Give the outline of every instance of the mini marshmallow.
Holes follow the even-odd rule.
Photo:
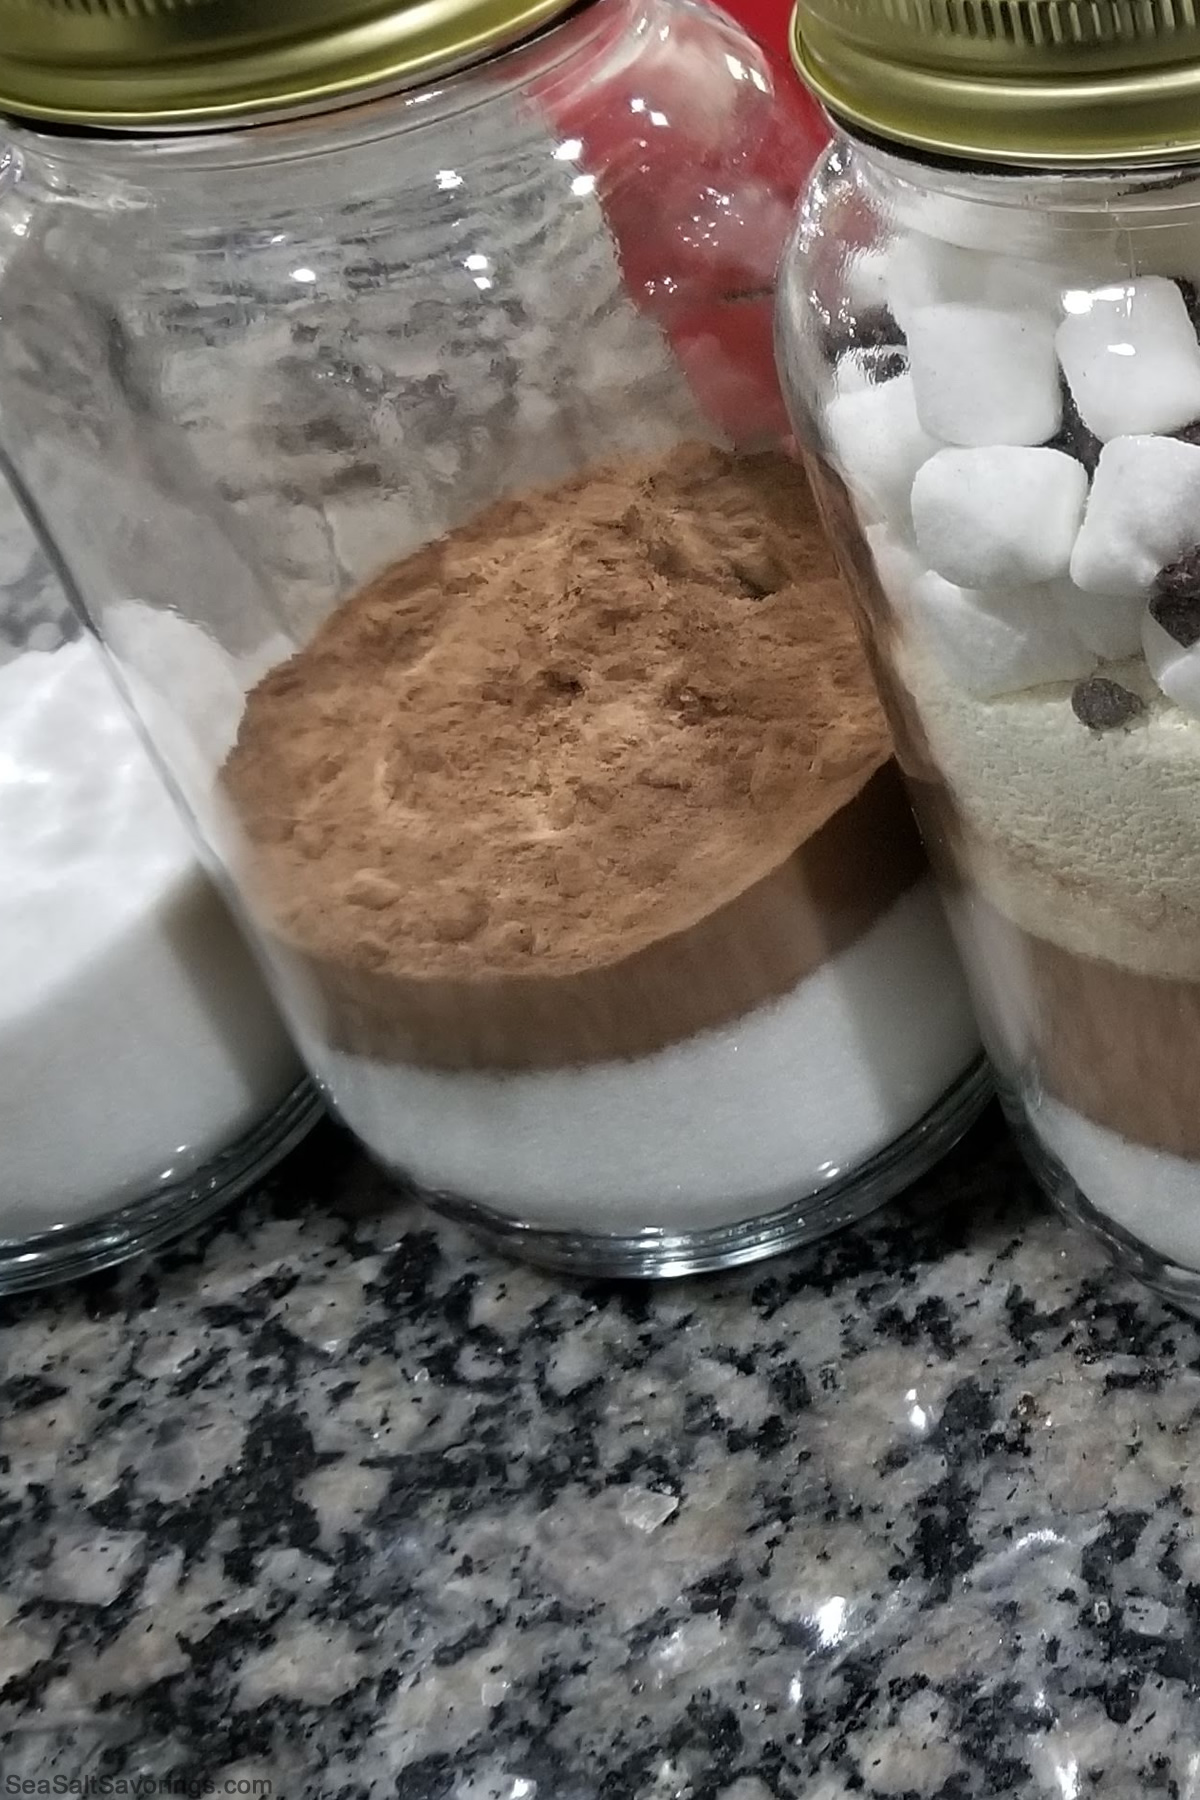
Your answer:
[[[1045,448],[995,446],[984,448],[944,449],[921,464],[912,487],[912,520],[918,547],[930,567],[948,581],[965,588],[1016,588],[1047,583],[1066,573],[1087,497],[1087,475],[1079,462],[1062,452]]]
[[[842,285],[852,312],[858,314],[886,306],[888,302],[890,259],[889,252],[878,246],[849,248],[844,265]]]
[[[1079,679],[1094,669],[1095,657],[1064,625],[1052,597],[1045,589],[983,594],[954,585],[935,574],[927,574],[912,593],[912,616],[949,679],[980,698],[987,699],[1025,688]]]
[[[897,197],[898,215],[905,233],[916,233],[999,260],[1042,267],[1062,259],[1068,251],[1075,255],[1086,239],[1076,226],[1069,234],[1063,232],[1051,213],[1029,205],[991,204],[926,187],[903,189]]]
[[[915,311],[935,303],[983,299],[981,258],[972,252],[915,232],[903,234],[889,251],[886,278],[886,299],[889,308],[905,332]]]
[[[871,386],[870,367],[863,352],[855,350],[844,353],[839,356],[833,368],[832,379],[834,394],[840,396],[858,393]]]
[[[955,302],[915,308],[907,324],[908,345],[918,416],[925,431],[952,444],[965,446],[1004,445],[1032,446],[1042,444],[1060,429],[1062,409],[1053,320],[1045,313]]]
[[[1052,584],[1048,591],[1065,625],[1083,645],[1102,661],[1121,661],[1139,654],[1142,643],[1142,623],[1146,608],[1145,596],[1138,591],[1114,596],[1086,592],[1066,578]]]
[[[1008,310],[1033,310],[1055,323],[1061,315],[1063,293],[1077,286],[1078,276],[1059,263],[1046,263],[999,256],[987,258],[987,275],[980,299]]]
[[[1143,615],[1142,644],[1147,664],[1156,682],[1164,694],[1191,717],[1200,718],[1200,642],[1187,645],[1179,643],[1147,610]]]
[[[906,518],[912,482],[918,469],[940,446],[922,428],[917,417],[911,376],[907,374],[857,391],[836,393],[825,408],[825,431],[831,454],[857,500],[873,513]]]
[[[1070,559],[1070,576],[1075,585],[1089,592],[1111,596],[1148,595],[1159,570],[1175,560],[1200,538],[1200,446],[1166,438],[1141,435],[1115,438],[1105,444],[1094,475],[1082,525]]]
[[[915,311],[929,305],[960,302],[1014,309],[1033,308],[1052,320],[1060,315],[1062,291],[1076,285],[1055,262],[990,253],[979,247],[964,247],[947,238],[908,231],[888,251],[884,283],[887,305],[906,332]]]
[[[1082,419],[1101,441],[1134,434],[1174,431],[1200,416],[1200,348],[1182,296],[1174,281],[1151,275],[1113,286],[1068,292],[1063,298],[1067,313],[1055,336],[1058,355]]]

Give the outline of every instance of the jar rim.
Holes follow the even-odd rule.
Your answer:
[[[16,124],[124,134],[193,134],[290,121],[411,90],[503,54],[592,2],[588,0],[295,0],[284,10],[269,0],[141,0],[137,7],[106,0],[94,7],[61,6],[56,0],[0,0],[0,116]]]
[[[1090,6],[1060,0],[796,0],[788,33],[792,60],[806,84],[834,118],[900,149],[967,162],[1049,170],[1163,165],[1200,158],[1200,21],[1170,0],[1151,0],[1136,8],[1121,0],[1097,0]]]

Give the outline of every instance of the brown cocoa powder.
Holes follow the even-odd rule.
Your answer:
[[[1197,1108],[1192,1058],[1200,1027],[1200,983],[1150,975],[1064,948],[1019,927],[975,891],[970,901],[994,943],[1003,943],[1013,971],[1028,1038],[1028,1056],[1047,1092],[1063,1105],[1137,1145],[1191,1160],[1200,1159],[1200,1113]],[[1009,1059],[1001,1051],[999,1065]]]
[[[779,454],[744,457],[688,444],[661,458],[615,463],[548,490],[500,502],[441,540],[388,568],[339,607],[307,648],[268,675],[252,693],[224,778],[250,844],[249,877],[284,946],[301,954],[345,1016],[332,1024],[341,1040],[380,1052],[392,1012],[424,994],[426,1020],[397,1051],[440,1061],[523,1063],[580,1054],[632,1053],[629,1030],[591,1021],[585,1050],[551,1029],[540,1052],[513,1045],[520,1028],[471,1026],[474,1047],[461,1051],[434,1027],[439,1005],[459,1031],[471,991],[512,999],[527,983],[607,972],[720,916],[757,884],[774,882],[801,845],[821,841],[889,759],[890,744],[834,565],[800,469]],[[919,871],[912,830],[893,784],[873,792],[868,822],[885,820],[886,856],[854,879],[865,891],[845,929],[857,932]],[[704,1007],[701,1022],[739,1010],[738,996]],[[826,921],[815,934],[825,945],[846,932]],[[789,876],[795,896],[825,877]],[[649,1022],[650,1042],[669,1040],[671,1026]],[[837,875],[838,906],[847,909],[846,880]]]

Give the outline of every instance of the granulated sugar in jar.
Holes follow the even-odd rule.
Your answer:
[[[318,1110],[288,1037],[233,920],[199,865],[196,850],[115,689],[98,646],[73,630],[9,501],[0,495],[0,527],[8,582],[0,591],[0,1026],[0,1292],[33,1285],[111,1262],[173,1235],[234,1197],[299,1138]]]

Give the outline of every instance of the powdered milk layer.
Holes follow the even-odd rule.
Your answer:
[[[936,894],[928,878],[901,898],[868,932],[784,997],[731,1023],[643,1057],[573,1068],[506,1074],[433,1071],[346,1054],[310,1041],[306,1054],[341,1116],[383,1162],[423,1186],[492,1206],[530,1223],[591,1232],[631,1232],[650,1227],[689,1231],[751,1218],[819,1190],[888,1146],[930,1109],[977,1055],[977,1033]]]

